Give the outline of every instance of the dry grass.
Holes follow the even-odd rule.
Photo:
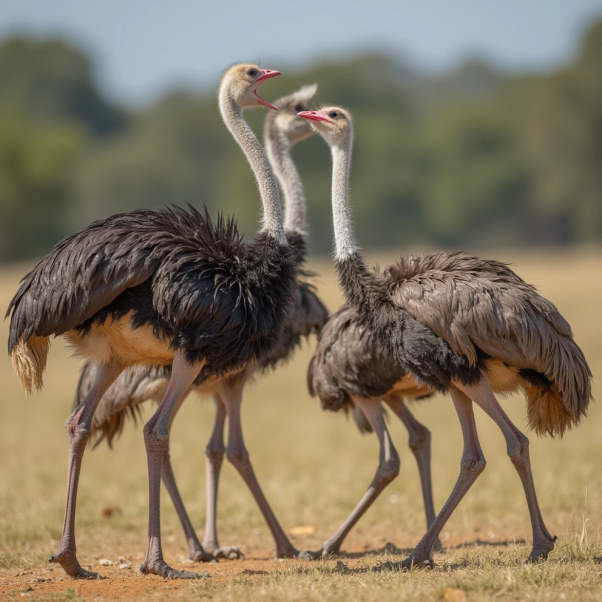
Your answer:
[[[230,466],[224,465],[218,518],[222,545],[240,545],[248,558],[201,567],[213,577],[196,583],[173,583],[110,567],[99,570],[110,579],[94,582],[74,582],[64,577],[58,566],[45,564],[47,556],[56,550],[62,526],[66,464],[66,439],[62,428],[69,411],[78,368],[59,341],[53,341],[44,392],[25,400],[6,356],[0,363],[0,599],[151,599],[155,598],[237,600],[424,600],[461,599],[462,593],[444,593],[447,587],[464,591],[469,600],[596,600],[602,590],[602,444],[600,440],[601,409],[595,404],[583,425],[560,441],[532,437],[531,455],[541,507],[550,531],[559,536],[558,546],[548,562],[531,567],[521,563],[530,551],[530,528],[526,504],[516,473],[505,455],[504,440],[493,424],[478,412],[477,418],[488,467],[442,532],[445,551],[436,556],[437,569],[404,574],[371,572],[370,568],[387,559],[398,559],[423,536],[424,523],[417,472],[402,426],[392,421],[392,435],[402,459],[401,474],[350,535],[344,547],[350,554],[328,562],[273,561],[270,534],[242,481]],[[314,525],[314,535],[291,536],[298,548],[316,548],[348,514],[370,482],[377,463],[377,444],[374,436],[363,436],[341,415],[325,414],[306,392],[305,372],[310,352],[307,348],[286,368],[260,381],[249,392],[243,409],[247,446],[266,494],[286,530],[298,525]],[[82,473],[78,506],[78,544],[81,563],[98,567],[98,559],[125,556],[136,565],[144,554],[147,505],[146,463],[141,433],[130,426],[112,452],[104,447],[87,453]],[[517,272],[553,300],[571,324],[596,376],[602,374],[602,252],[592,250],[559,254],[490,254],[514,262]],[[177,476],[193,522],[201,528],[204,518],[204,446],[209,436],[213,417],[212,404],[190,399],[174,426],[172,449]],[[450,401],[440,397],[415,406],[415,415],[433,432],[433,475],[436,507],[441,507],[457,476],[461,451],[460,431]],[[186,550],[176,516],[163,494],[163,526],[166,560],[181,568]],[[312,266],[320,275],[318,289],[333,310],[340,300],[331,266],[325,261]],[[0,307],[6,307],[28,265],[0,269]],[[525,405],[517,397],[503,403],[519,427],[525,425]],[[122,511],[103,518],[102,509],[116,505]],[[600,399],[602,388],[596,380],[593,393]],[[2,324],[0,338],[6,341],[7,323]],[[388,541],[402,549],[384,550]]]

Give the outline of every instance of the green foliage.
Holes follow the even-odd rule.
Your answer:
[[[505,76],[484,62],[470,60],[454,71],[436,77],[420,75],[394,57],[374,54],[320,63],[265,83],[264,95],[272,100],[310,82],[319,82],[318,102],[347,105],[356,117],[356,143],[352,177],[352,200],[359,238],[364,247],[412,246],[475,247],[572,243],[602,240],[602,28],[602,21],[588,31],[576,61],[559,73],[544,77]],[[221,123],[214,94],[173,93],[157,104],[129,115],[105,101],[94,83],[89,59],[61,41],[12,40],[0,47],[0,260],[46,253],[59,238],[99,217],[136,208],[188,203],[236,214],[242,231],[255,232],[261,208],[255,182],[243,156]],[[327,146],[316,137],[293,149],[308,195],[312,250],[324,253],[331,249],[330,162]],[[248,111],[249,122],[260,133],[264,110]]]
[[[34,126],[22,114],[0,113],[0,259],[15,259],[39,255],[47,251],[65,232],[65,219],[71,205],[71,175],[73,164],[85,138],[80,125],[64,123],[59,125]]]
[[[35,123],[51,123],[64,120],[74,120],[82,122],[96,134],[106,134],[124,126],[125,120],[124,113],[102,100],[94,84],[89,60],[81,53],[59,40],[37,41],[19,38],[13,38],[0,47],[0,110],[21,110]]]
[[[539,211],[555,217],[562,224],[564,237],[569,241],[600,241],[602,237],[602,60],[602,21],[588,32],[577,60],[570,68],[544,81],[534,95],[525,120],[525,133],[523,143],[526,149],[533,172],[535,198]]]

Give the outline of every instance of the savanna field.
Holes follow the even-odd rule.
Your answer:
[[[191,564],[178,520],[164,489],[161,494],[165,560],[176,568],[209,573],[207,580],[174,582],[136,573],[145,551],[148,507],[146,458],[140,425],[129,424],[111,452],[104,444],[86,453],[80,483],[77,513],[78,557],[83,565],[101,573],[105,580],[75,581],[46,559],[58,548],[63,519],[68,441],[62,428],[70,410],[80,364],[69,358],[69,351],[58,341],[53,341],[43,393],[26,400],[6,354],[0,362],[0,594],[1,600],[201,600],[457,600],[598,600],[602,598],[602,406],[593,403],[587,421],[560,440],[530,438],[532,463],[540,506],[548,528],[559,540],[547,563],[524,565],[531,548],[530,522],[520,481],[506,454],[502,434],[479,409],[475,411],[487,467],[441,533],[443,551],[435,554],[436,568],[405,573],[371,571],[381,563],[404,558],[424,534],[425,522],[417,468],[401,423],[393,418],[388,423],[402,463],[400,475],[385,491],[347,538],[341,556],[324,561],[274,560],[271,534],[239,475],[225,462],[222,472],[218,512],[219,544],[240,546],[245,559],[200,565]],[[298,549],[317,549],[348,515],[371,481],[379,459],[376,436],[362,434],[342,415],[321,412],[318,400],[309,397],[304,381],[313,341],[288,366],[260,380],[248,390],[243,408],[244,433],[258,478],[282,526]],[[552,300],[570,323],[594,373],[594,397],[602,400],[602,249],[521,253],[509,251],[483,254],[513,263],[516,272]],[[204,450],[215,417],[212,402],[191,396],[174,422],[171,443],[173,464],[184,501],[202,539],[205,509]],[[462,447],[460,428],[450,399],[439,396],[411,406],[416,417],[431,430],[435,508],[441,508],[457,477]],[[313,261],[318,292],[332,311],[342,302],[330,260]],[[0,307],[3,311],[31,263],[0,267]],[[501,403],[521,430],[526,428],[526,407],[518,395]],[[391,253],[369,258],[383,265],[396,257]],[[0,340],[6,341],[9,323],[0,324]],[[104,558],[115,564],[101,567]],[[143,419],[152,414],[148,404]]]

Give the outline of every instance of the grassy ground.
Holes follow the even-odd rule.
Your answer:
[[[107,579],[91,582],[72,581],[46,559],[57,548],[62,526],[66,465],[66,438],[62,428],[69,411],[78,370],[59,340],[53,343],[43,394],[25,400],[6,356],[0,363],[0,599],[73,600],[153,599],[167,596],[171,599],[266,600],[525,600],[597,600],[602,590],[602,445],[599,434],[602,412],[595,404],[583,425],[560,440],[532,438],[531,457],[543,515],[551,532],[560,539],[548,562],[534,566],[522,564],[530,550],[530,527],[526,505],[517,475],[506,456],[503,439],[496,427],[477,410],[477,421],[488,466],[441,534],[444,551],[436,556],[436,569],[403,574],[374,572],[370,570],[385,560],[402,558],[424,533],[424,521],[417,471],[401,424],[390,422],[393,438],[402,459],[401,473],[347,539],[342,557],[324,562],[275,561],[269,532],[243,483],[230,465],[224,465],[218,519],[222,545],[239,545],[247,559],[200,566],[212,577],[200,582],[167,582],[155,577],[140,577],[135,570],[99,566],[99,559],[127,558],[135,567],[144,555],[147,511],[147,484],[145,454],[140,428],[128,427],[112,452],[105,447],[86,453],[78,503],[78,552],[81,563],[100,571]],[[374,436],[363,436],[341,415],[323,413],[306,391],[305,373],[311,349],[300,352],[290,366],[261,380],[249,390],[243,410],[246,439],[261,484],[286,531],[304,525],[311,534],[290,536],[298,548],[316,548],[340,524],[364,492],[377,466],[377,443]],[[518,273],[554,302],[571,323],[596,377],[602,375],[602,251],[526,254],[499,253],[491,255],[513,262]],[[212,404],[191,398],[182,410],[173,429],[172,455],[179,484],[193,521],[201,533],[204,517],[204,446],[209,436],[213,417]],[[461,451],[460,430],[449,398],[438,397],[414,406],[415,414],[433,433],[433,476],[436,508],[442,505],[457,476]],[[166,561],[177,567],[191,569],[177,519],[164,493],[162,514]],[[329,261],[312,266],[320,275],[317,288],[332,310],[341,302]],[[0,308],[6,307],[28,265],[0,268]],[[525,426],[525,403],[518,397],[502,402],[520,429]],[[0,339],[6,341],[7,323],[0,325]],[[602,388],[597,379],[593,393],[600,399]],[[102,515],[107,507],[118,508],[109,518]]]

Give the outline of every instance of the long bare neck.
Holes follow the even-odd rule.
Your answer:
[[[358,247],[355,241],[349,203],[349,176],[351,161],[352,139],[343,144],[331,146],[333,167],[332,184],[332,204],[335,241],[335,257],[337,261],[344,261],[358,252]]]
[[[344,293],[347,301],[362,314],[369,311],[371,301],[379,297],[379,283],[375,273],[367,267],[359,252],[359,248],[355,241],[349,202],[349,176],[351,160],[352,138],[344,144],[331,146],[333,166],[332,189],[332,202],[335,243],[335,264]]]
[[[287,245],[282,222],[282,215],[278,185],[265,153],[261,145],[253,132],[243,118],[242,111],[230,95],[227,86],[223,86],[219,94],[219,106],[222,117],[227,127],[245,154],[255,175],[263,205],[263,219],[262,230],[275,238],[280,245]]]
[[[266,131],[265,144],[268,157],[284,193],[284,204],[285,208],[284,225],[285,232],[290,232],[305,236],[307,231],[306,214],[306,199],[302,180],[291,156],[291,143],[283,133],[274,125]]]

